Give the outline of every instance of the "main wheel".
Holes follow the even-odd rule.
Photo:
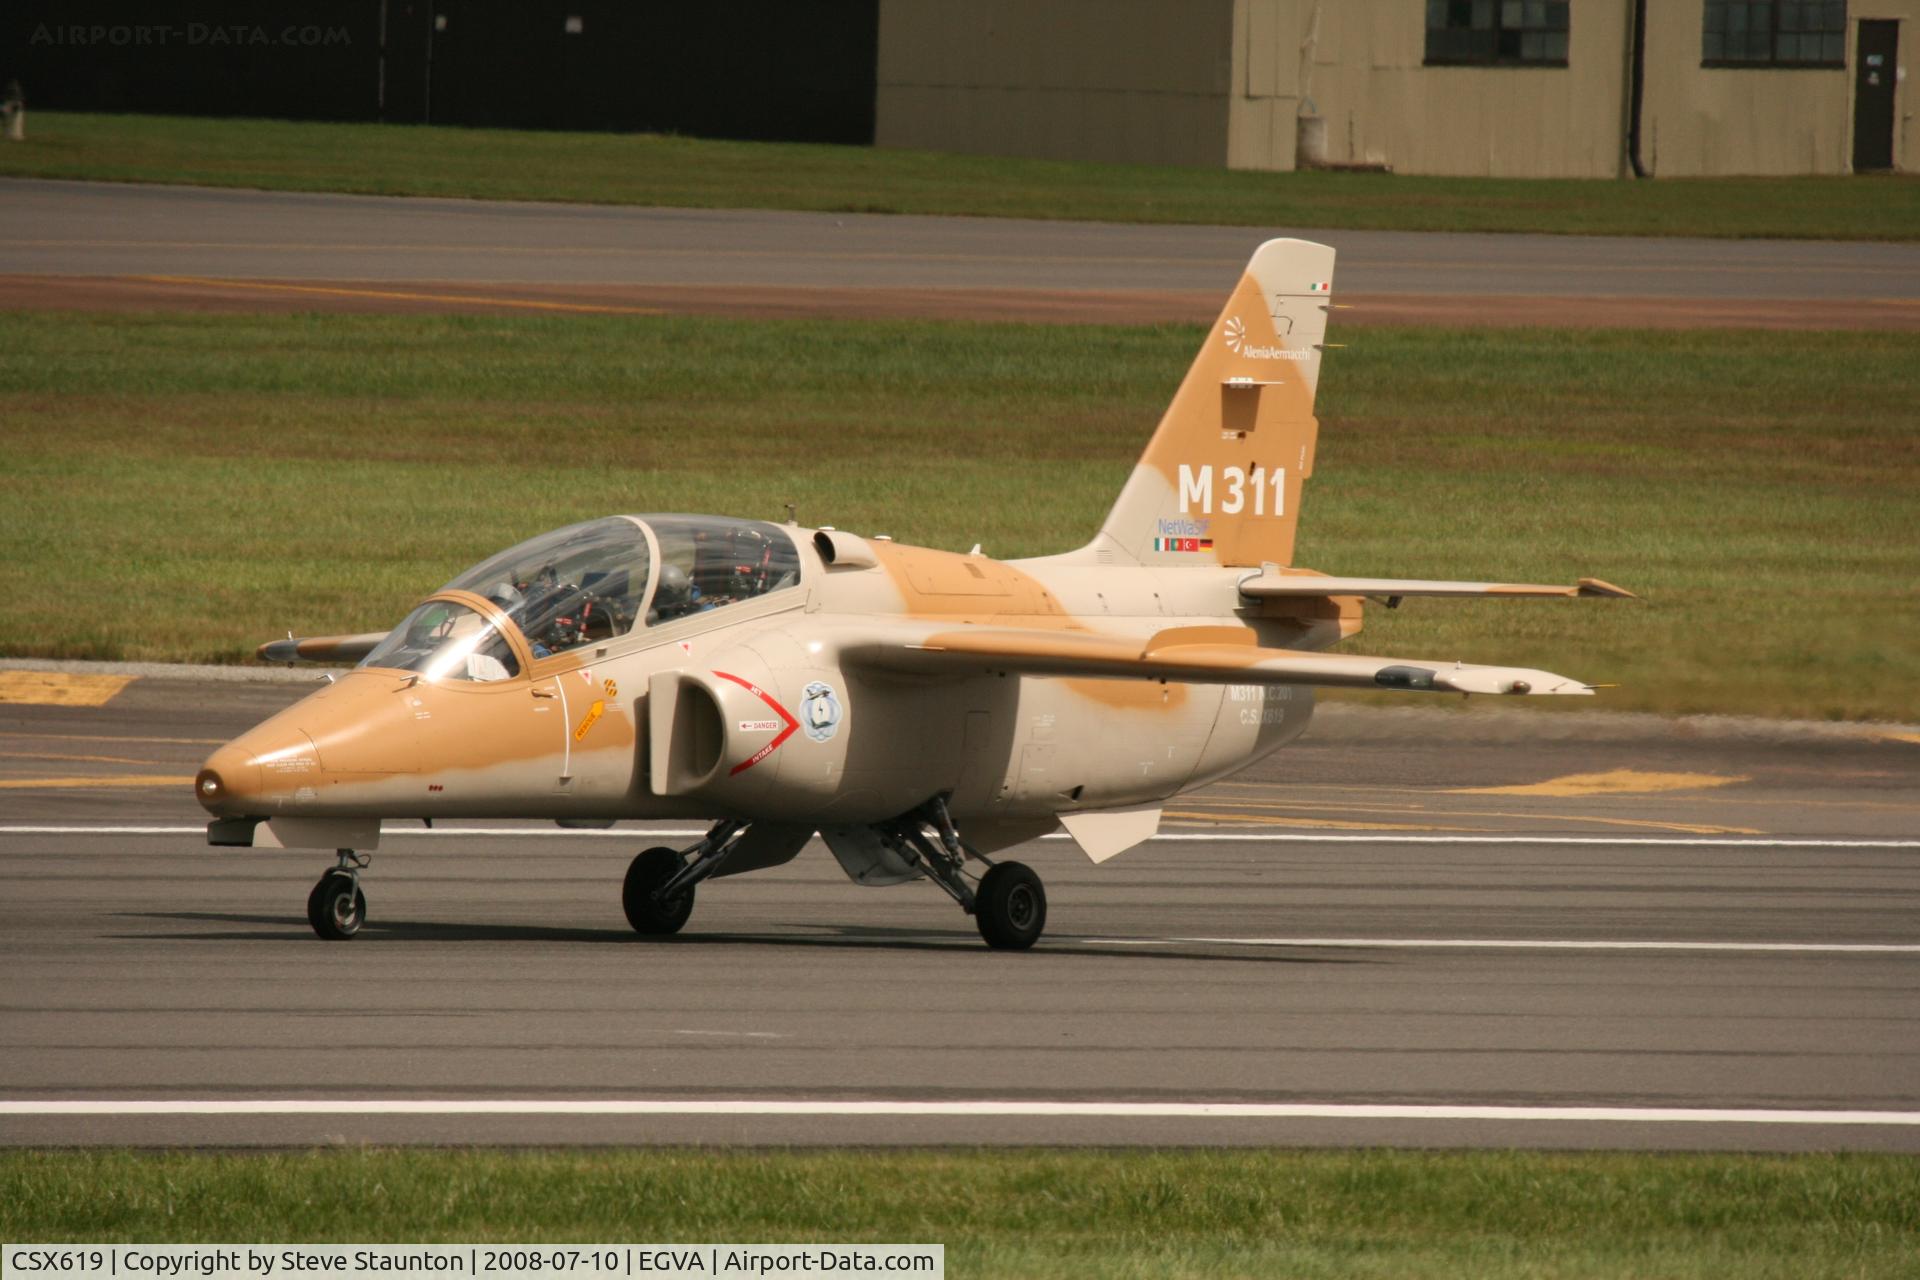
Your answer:
[[[694,889],[690,885],[666,900],[657,900],[653,894],[682,870],[684,864],[676,851],[665,847],[656,847],[644,851],[634,858],[626,874],[623,889],[623,906],[631,927],[643,934],[670,934],[679,931],[690,916],[694,903]]]
[[[353,876],[335,868],[323,874],[310,893],[307,905],[308,920],[316,934],[324,940],[346,940],[358,933],[366,920],[366,903],[364,894],[358,889]]]
[[[1023,950],[1032,947],[1043,931],[1046,917],[1046,899],[1040,877],[1026,865],[1011,861],[996,864],[983,876],[976,891],[975,916],[980,933],[989,946],[996,949]]]

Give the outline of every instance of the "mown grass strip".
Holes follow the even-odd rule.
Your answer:
[[[1629,1277],[1909,1277],[1920,1250],[1920,1161],[1901,1156],[1817,1155],[1790,1157],[1489,1152],[1077,1151],[389,1151],[361,1149],[261,1155],[100,1152],[16,1152],[0,1155],[0,1236],[10,1241],[419,1241],[944,1242],[950,1276]]]
[[[1900,177],[1714,178],[1645,181],[1451,178],[1320,172],[1274,173],[1035,160],[842,146],[731,142],[656,135],[548,132],[92,114],[33,111],[26,143],[0,147],[0,175],[193,184],[287,190],[714,208],[756,208],[1290,227],[1679,236],[1908,240],[1920,238],[1920,180]]]
[[[805,521],[1011,558],[1077,547],[1097,527],[1200,341],[1199,329],[651,318],[92,315],[0,315],[0,503],[0,654],[234,662],[285,631],[320,634],[390,626],[412,600],[503,545],[547,528],[610,511],[714,511],[779,519],[790,500]],[[1920,709],[1920,405],[1912,394],[1920,334],[1370,329],[1330,356],[1322,378],[1320,456],[1303,505],[1299,563],[1340,574],[1543,581],[1598,575],[1643,593],[1644,602],[1411,602],[1396,612],[1372,608],[1358,651],[1510,662],[1624,685],[1597,700],[1603,707],[1915,721]]]

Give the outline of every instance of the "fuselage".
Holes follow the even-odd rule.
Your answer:
[[[1312,714],[1311,688],[1129,679],[1048,677],[998,672],[926,675],[870,660],[880,645],[909,648],[963,628],[990,627],[1142,639],[1182,627],[1237,628],[1267,647],[1321,648],[1357,627],[1357,616],[1264,617],[1238,593],[1246,568],[1157,568],[1089,563],[1070,557],[1006,562],[786,526],[798,563],[787,584],[714,608],[649,621],[638,608],[630,628],[546,653],[496,600],[456,587],[428,597],[494,628],[487,678],[448,678],[441,669],[380,667],[380,654],[214,753],[197,783],[202,804],[221,817],[523,817],[565,819],[732,817],[823,825],[880,821],[943,793],[954,816],[992,846],[1050,828],[1059,813],[1157,802],[1240,768],[1300,735]]]

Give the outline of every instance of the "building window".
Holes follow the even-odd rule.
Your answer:
[[[1564,67],[1568,63],[1569,0],[1427,0],[1426,65],[1503,65]]]
[[[1845,67],[1846,0],[1704,0],[1702,65],[1726,67]]]

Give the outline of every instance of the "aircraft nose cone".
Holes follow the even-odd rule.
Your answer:
[[[248,805],[263,798],[262,770],[254,753],[241,747],[239,743],[230,743],[213,753],[196,776],[194,785],[196,798],[208,812],[218,817],[235,816],[262,812],[257,806],[249,810]]]

